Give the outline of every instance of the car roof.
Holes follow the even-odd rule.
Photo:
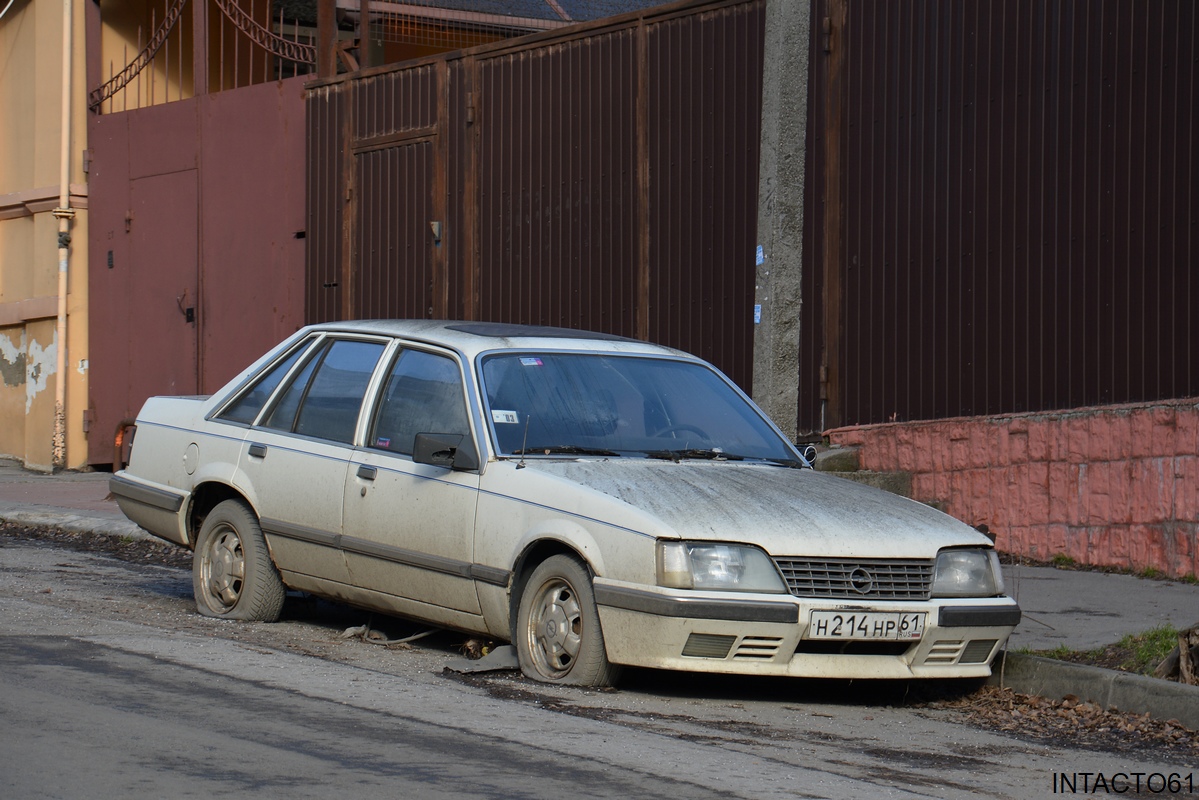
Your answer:
[[[580,351],[639,354],[691,358],[695,357],[679,350],[616,335],[566,328],[491,322],[428,320],[355,320],[310,325],[301,332],[324,331],[395,336],[455,349],[472,359],[480,353],[502,349]]]

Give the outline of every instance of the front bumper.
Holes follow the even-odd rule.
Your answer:
[[[718,673],[854,679],[879,679],[984,677],[990,674],[990,662],[1019,622],[1021,609],[1008,597],[867,603],[764,595],[682,592],[600,579],[594,583],[608,659],[617,664]],[[925,613],[925,629],[920,639],[912,641],[873,639],[834,641],[805,638],[813,610],[853,613]]]

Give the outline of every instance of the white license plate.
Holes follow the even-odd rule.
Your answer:
[[[829,640],[919,640],[923,635],[926,614],[922,612],[866,612],[844,611],[812,611],[808,628],[803,638]]]

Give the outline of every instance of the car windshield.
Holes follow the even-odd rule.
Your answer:
[[[801,463],[788,445],[747,401],[713,370],[696,362],[639,356],[546,352],[490,355],[481,365],[491,423],[500,453],[508,455],[567,455],[638,456],[669,459],[764,460],[795,467]]]

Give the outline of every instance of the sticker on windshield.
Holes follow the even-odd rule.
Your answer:
[[[523,366],[542,366],[543,364],[542,360],[537,357],[522,357],[520,360]]]
[[[508,410],[492,410],[492,418],[494,423],[501,424],[519,424],[519,417],[517,412]]]

